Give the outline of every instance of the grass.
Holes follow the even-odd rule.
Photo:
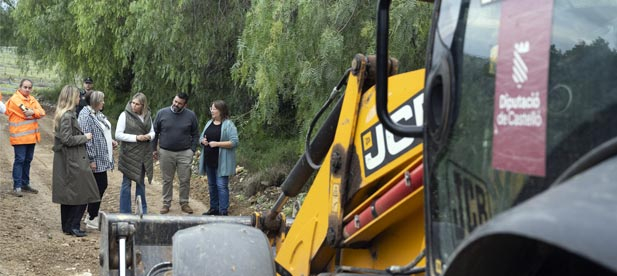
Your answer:
[[[17,90],[21,79],[28,79],[32,80],[35,88],[33,91],[44,94],[51,92],[53,92],[48,89],[55,90],[59,79],[57,73],[51,70],[37,70],[33,63],[29,60],[27,66],[22,66],[23,59],[18,57],[15,52],[15,48],[11,47],[0,47],[0,91],[3,94],[11,94]],[[31,70],[25,71],[22,68],[31,68]]]

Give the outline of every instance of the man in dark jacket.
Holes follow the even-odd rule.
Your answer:
[[[90,95],[93,90],[93,81],[91,77],[88,77],[84,79],[84,81],[83,85],[84,89],[80,89],[80,98],[79,103],[76,109],[76,113],[78,117],[81,111],[85,106],[89,105],[88,99],[89,93]]]

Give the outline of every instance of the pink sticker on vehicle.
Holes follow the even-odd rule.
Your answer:
[[[494,111],[494,121],[492,165],[495,169],[540,176],[545,176],[546,164],[546,129],[547,97],[553,0],[506,0],[502,1],[496,76]]]

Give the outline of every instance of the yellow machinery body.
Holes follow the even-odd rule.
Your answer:
[[[344,96],[343,103],[333,143],[313,181],[300,210],[276,255],[276,262],[293,275],[309,275],[334,270],[338,267],[343,266],[382,270],[390,266],[407,264],[424,249],[424,227],[423,188],[419,187],[379,214],[375,214],[374,219],[350,235],[338,233],[344,224],[354,223],[361,211],[371,207],[374,202],[391,189],[410,171],[422,165],[422,145],[420,139],[396,137],[382,127],[376,115],[374,86],[363,92],[364,81],[362,71],[356,75],[350,74]],[[389,113],[401,119],[410,119],[415,116],[415,121],[422,122],[422,93],[424,78],[424,69],[389,77]],[[332,156],[342,156],[339,160]],[[332,162],[341,162],[333,166]]]

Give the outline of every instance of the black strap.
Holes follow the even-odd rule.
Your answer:
[[[282,276],[292,276],[292,274],[277,262],[275,260],[275,268],[277,273]]]
[[[371,213],[373,217],[374,218],[376,218],[380,215],[377,212],[375,204],[376,204],[376,201],[373,201],[371,204]]]

